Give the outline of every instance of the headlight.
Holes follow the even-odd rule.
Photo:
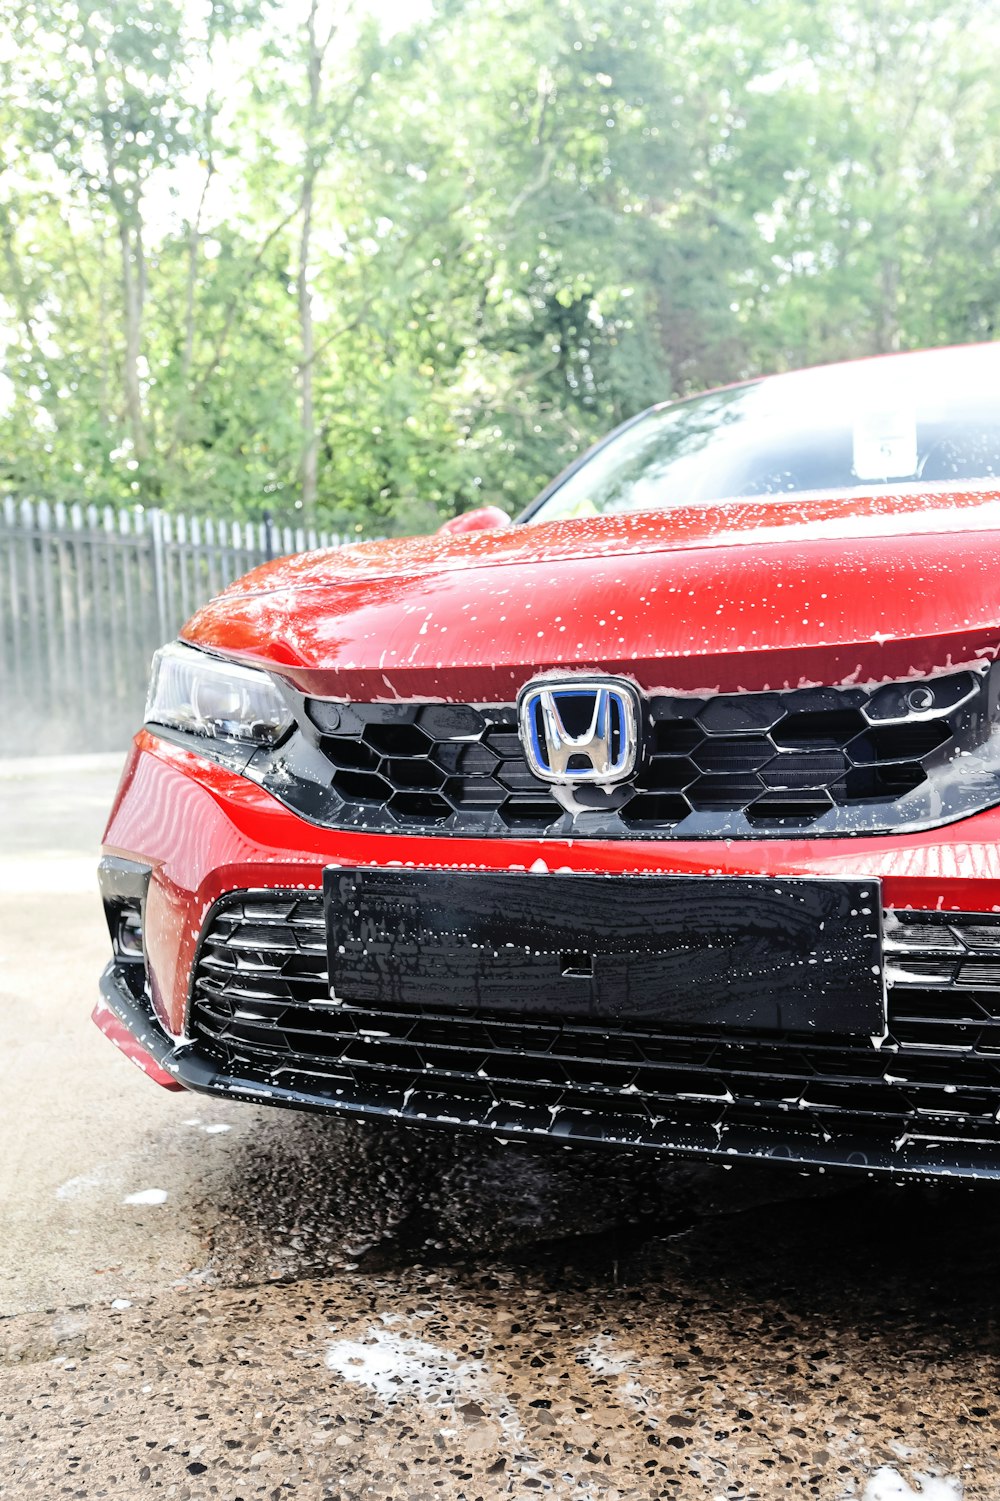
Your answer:
[[[203,736],[264,745],[275,744],[292,724],[292,716],[272,677],[267,672],[222,660],[175,642],[155,652],[145,714],[145,722],[172,727]]]

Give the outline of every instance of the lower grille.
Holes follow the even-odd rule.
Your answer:
[[[190,1034],[227,1074],[307,1095],[332,1107],[567,1139],[720,1154],[781,1156],[865,1164],[873,1152],[904,1164],[911,1146],[947,1164],[959,1147],[964,1159],[1000,1163],[1000,917],[899,912],[886,914],[885,948],[889,994],[889,1035],[878,1047],[779,1035],[675,1033],[538,1016],[515,1018],[438,1009],[377,1009],[330,1002],[321,894],[236,893],[217,904],[198,955],[189,1022]]]

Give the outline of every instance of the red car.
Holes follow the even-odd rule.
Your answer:
[[[895,1174],[997,1175],[1000,1163],[1000,344],[882,358],[762,379],[647,410],[570,467],[512,526],[496,511],[462,516],[434,537],[376,542],[289,558],[258,568],[201,610],[155,660],[144,726],[135,739],[106,833],[101,880],[114,951],[95,1016],[102,1029],[158,1082],[256,1102],[490,1131],[501,1137],[602,1144],[712,1158],[754,1157]]]

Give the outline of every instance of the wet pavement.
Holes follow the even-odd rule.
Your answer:
[[[95,893],[82,878],[93,821],[114,785],[113,767],[80,769],[75,815],[43,816],[67,794],[67,772],[0,777],[0,828],[22,832],[0,845],[0,1065],[4,1127],[0,1170],[0,1496],[286,1498],[475,1501],[502,1497],[859,1498],[1000,1498],[1000,1340],[997,1327],[1000,1191],[887,1185],[780,1169],[707,1169],[348,1123],[158,1091],[103,1040],[87,1019],[106,943]]]

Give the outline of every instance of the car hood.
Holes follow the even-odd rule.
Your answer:
[[[1000,638],[1000,491],[957,493],[936,487],[890,495],[808,496],[514,527],[508,531],[383,541],[294,556],[256,569],[199,611],[181,633],[193,644],[276,670],[305,693],[368,701],[404,699],[509,703],[525,680],[545,671],[597,669],[630,676],[646,691],[705,692],[791,688],[814,683],[871,682],[944,671],[994,657]]]

